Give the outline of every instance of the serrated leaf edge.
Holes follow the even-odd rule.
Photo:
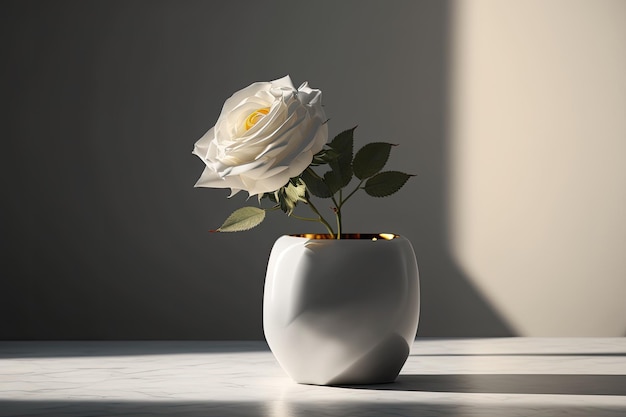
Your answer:
[[[384,171],[378,173],[373,176],[368,178],[366,183],[362,188],[369,196],[377,198],[382,198],[390,196],[396,193],[397,192],[407,183],[410,178],[416,176],[415,174],[409,174],[399,171]],[[389,194],[381,195],[373,195],[368,192],[367,191],[367,182],[379,175],[387,173],[391,173],[389,172],[395,172],[403,174],[407,176],[407,177],[403,183],[396,190]]]
[[[266,213],[264,209],[259,208],[255,207],[247,206],[238,209],[231,213],[224,222],[215,232],[222,232],[227,233],[231,232],[246,231],[251,229],[259,225],[265,218]],[[250,209],[254,210],[255,214],[249,216],[237,221],[233,221],[239,213],[244,210],[250,210]],[[257,220],[259,221],[254,221],[242,227],[237,228],[233,229],[232,228],[239,223],[244,223],[257,216],[261,217]],[[229,221],[234,222],[229,225]]]
[[[354,155],[352,163],[352,171],[354,176],[361,180],[365,180],[374,176],[381,172],[381,171],[385,166],[388,161],[391,152],[391,148],[398,145],[386,142],[372,142],[367,144],[366,144],[359,149]],[[377,145],[379,144],[389,145],[389,150],[386,157],[385,161],[379,169],[379,170],[368,176],[361,177],[357,174],[355,168],[354,170],[355,160],[356,162],[360,152],[367,147],[373,145]]]

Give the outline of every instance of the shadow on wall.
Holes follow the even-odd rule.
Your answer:
[[[421,307],[422,311],[417,336],[422,337],[510,337],[516,335],[506,322],[493,308],[485,298],[455,265],[449,257],[445,256],[445,265],[438,270],[437,275],[421,279]],[[430,282],[437,279],[436,283]]]
[[[413,240],[420,267],[421,283],[421,314],[418,336],[434,337],[447,336],[461,337],[500,336],[514,336],[515,334],[503,317],[499,315],[463,272],[457,266],[451,255],[451,246],[449,229],[450,195],[448,188],[451,171],[450,151],[451,143],[450,118],[451,81],[452,17],[454,2],[446,1],[439,4],[436,14],[438,24],[433,26],[433,37],[442,48],[436,56],[439,69],[429,80],[439,97],[428,101],[436,104],[435,118],[430,120],[428,130],[423,132],[424,148],[419,150],[419,177],[420,187],[418,194],[427,204],[420,205],[420,229]]]

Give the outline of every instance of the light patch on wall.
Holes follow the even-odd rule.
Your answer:
[[[455,2],[452,62],[452,107],[450,195],[451,248],[460,267],[519,334],[533,336],[623,336],[626,331],[626,135],[626,2],[617,0],[587,1],[489,1]]]

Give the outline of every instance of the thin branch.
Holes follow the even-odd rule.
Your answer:
[[[335,235],[330,225],[311,201],[309,197],[308,196],[304,198],[306,202],[313,211],[319,216],[319,220],[327,229],[333,239]]]
[[[311,218],[303,217],[292,214],[288,217],[291,217],[299,220],[317,222],[321,222],[319,218]]]
[[[339,209],[340,208],[345,204],[348,200],[349,199],[360,189],[362,185],[365,180],[361,180],[360,182],[354,190],[342,201],[341,201]]]
[[[331,197],[335,206],[333,210],[336,218],[337,228],[337,239],[341,239],[342,227],[342,221],[340,205],[337,201],[334,196]],[[339,201],[341,201],[341,188],[340,190],[340,194]]]

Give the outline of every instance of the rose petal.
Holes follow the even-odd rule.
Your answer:
[[[214,138],[214,128],[210,128],[194,145],[194,150],[191,152],[204,160],[208,152],[209,146],[211,142]]]
[[[234,94],[226,101],[216,124],[194,145],[194,153],[203,159],[207,167],[195,186],[222,188],[231,188],[232,195],[241,190],[247,190],[250,196],[275,191],[286,184],[290,178],[298,176],[311,162],[314,154],[322,149],[328,138],[325,113],[321,105],[321,92],[303,83],[296,91],[288,75],[268,83],[255,83]],[[268,107],[269,111],[246,131],[245,120],[256,110]]]
[[[220,177],[217,173],[207,166],[204,170],[201,176],[196,183],[195,187],[227,188],[246,189],[243,187],[243,183],[239,177],[235,176]]]

